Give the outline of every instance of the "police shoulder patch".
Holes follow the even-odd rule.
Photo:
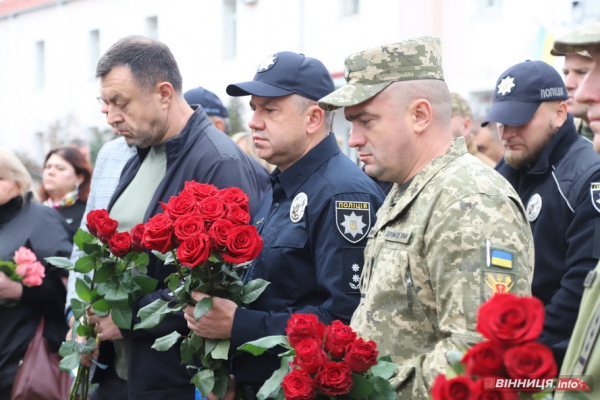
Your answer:
[[[371,223],[370,202],[360,202],[339,200],[335,202],[336,222],[338,230],[346,240],[352,243],[357,243],[366,237],[371,227]]]
[[[591,199],[592,204],[596,210],[600,213],[600,182],[592,182],[591,185],[590,189]]]

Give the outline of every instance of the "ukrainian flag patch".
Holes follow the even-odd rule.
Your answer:
[[[492,249],[491,254],[491,265],[511,269],[513,268],[513,263],[512,265],[513,257],[511,253],[510,253],[494,249]]]

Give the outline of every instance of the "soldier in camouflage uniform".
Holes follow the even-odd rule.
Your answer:
[[[583,380],[594,385],[591,391],[557,391],[555,396],[556,400],[569,399],[598,399],[600,392],[600,346],[598,342],[600,329],[600,263],[595,269],[589,272],[583,283],[583,294],[576,323],[572,333],[570,342],[559,375],[565,377],[575,376],[579,377],[583,376]],[[589,105],[588,117],[591,122],[590,126],[594,132],[597,138],[600,134],[600,20],[577,30],[554,42],[554,51],[564,54],[587,51],[595,62],[594,68],[590,70],[579,88],[575,97],[576,101]]]
[[[477,308],[495,292],[529,295],[533,264],[533,242],[523,206],[514,190],[501,176],[468,154],[463,137],[453,139],[450,130],[451,101],[441,67],[441,44],[438,38],[423,37],[356,53],[346,58],[346,86],[320,100],[318,105],[327,110],[345,107],[346,118],[353,122],[350,142],[366,166],[366,173],[396,183],[378,213],[377,222],[369,234],[361,283],[361,301],[352,318],[351,325],[362,338],[377,341],[380,354],[390,354],[399,367],[391,380],[398,393],[398,399],[428,399],[433,382],[437,375],[446,371],[450,351],[473,345],[482,339],[476,331]]]

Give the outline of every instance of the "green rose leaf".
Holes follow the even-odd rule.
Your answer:
[[[178,288],[180,280],[177,274],[172,274],[170,275],[169,275],[167,279],[166,278],[168,288],[173,292]]]
[[[195,351],[198,351],[204,344],[204,338],[201,337],[196,335],[192,332],[190,338],[192,347],[193,347]]]
[[[283,335],[274,335],[265,337],[246,343],[237,349],[248,352],[256,356],[262,355],[265,351],[278,345],[281,345],[287,348],[291,348],[288,343],[287,336]]]
[[[62,268],[69,270],[74,270],[75,266],[68,258],[62,257],[47,257],[45,258],[44,258],[47,262],[55,266],[55,267]]]
[[[195,352],[193,347],[191,338],[187,337],[182,342],[180,346],[180,353],[182,361],[182,364],[186,364],[193,357],[194,353]]]
[[[81,356],[82,355],[77,352],[64,356],[61,362],[60,360],[59,366],[62,371],[69,372],[71,371],[79,365],[81,360]]]
[[[265,400],[268,398],[276,398],[282,389],[281,386],[284,377],[290,372],[290,368],[288,363],[292,361],[292,358],[282,357],[280,368],[274,372],[270,378],[263,384],[256,396],[258,400]]]
[[[224,398],[230,381],[229,373],[224,373],[218,369],[215,373],[215,382],[213,387],[212,392],[216,397],[220,399]]]
[[[262,279],[256,279],[247,283],[242,290],[242,294],[241,298],[242,302],[248,304],[252,302],[258,298],[270,283]]]
[[[94,272],[94,280],[97,284],[109,282],[107,281],[111,278],[112,278],[115,273],[116,269],[114,263],[108,263],[110,264],[105,264]]]
[[[373,375],[381,377],[385,379],[390,379],[394,373],[394,372],[399,365],[391,362],[383,361],[379,360],[377,364],[371,367],[370,371]]]
[[[214,359],[218,359],[227,360],[228,358],[228,354],[230,346],[230,340],[226,339],[227,340],[219,340],[219,341],[215,348],[211,353],[211,355]]]
[[[141,318],[141,322],[134,326],[134,330],[141,329],[145,329],[153,327],[159,324],[164,318],[165,314],[169,312],[168,302],[161,299],[158,299],[153,302],[142,308],[138,312],[137,317]]]
[[[92,307],[94,311],[99,316],[98,312],[107,313],[111,310],[111,306],[106,300],[102,299],[100,299],[92,304]],[[104,315],[105,316],[108,314]]]
[[[80,349],[80,353],[84,354],[88,354],[92,352],[96,347],[96,342],[94,338],[90,338],[84,343],[82,343],[82,345]]]
[[[116,303],[111,303],[112,306],[111,317],[113,321],[119,328],[126,329],[131,329],[132,317],[132,310],[127,302],[118,302]]]
[[[156,339],[152,347],[154,349],[158,351],[165,351],[169,350],[172,346],[176,344],[181,337],[181,333],[175,331],[167,335]]]
[[[204,355],[207,356],[215,349],[220,339],[209,339],[207,338],[205,339],[204,348],[205,346],[204,351],[205,349]]]
[[[85,281],[80,278],[77,278],[75,284],[75,289],[78,296],[84,301],[90,301],[91,299],[92,291],[89,286],[85,283]]]
[[[208,298],[204,298],[197,303],[194,310],[194,317],[196,321],[206,314],[212,307],[213,303],[213,299],[210,297],[206,297]]]
[[[84,324],[80,324],[76,329],[77,334],[82,337],[91,337],[94,333],[94,328],[90,325]]]
[[[110,288],[109,288],[105,295],[105,300],[106,300],[111,303],[115,302],[128,301],[129,293],[130,292],[120,287],[118,288],[112,287]]]
[[[94,252],[94,254],[87,256],[81,258],[76,262],[74,270],[77,272],[85,274],[93,270],[96,265],[97,258],[95,254]]]
[[[166,255],[161,253],[156,250],[153,250],[150,252],[160,260],[164,262],[166,259]]]
[[[143,274],[147,274],[147,266],[149,263],[149,257],[147,253],[143,252],[144,253],[138,253],[138,257],[135,259],[134,263],[137,269]]]
[[[97,243],[98,239],[89,233],[79,228],[74,236],[73,240],[79,248],[83,250],[81,246],[85,243]]]
[[[133,278],[133,279],[136,284],[140,286],[140,295],[146,295],[151,293],[155,291],[158,283],[158,281],[146,275],[139,275]]]
[[[374,392],[370,395],[368,397],[369,400],[396,400],[397,396],[396,392],[388,380],[381,377],[375,376],[372,381],[374,385]]]
[[[59,349],[59,354],[63,357],[65,357],[71,354],[77,353],[79,350],[79,343],[73,340],[68,340],[70,341],[63,342]]]
[[[349,396],[354,399],[363,399],[367,397],[374,392],[374,384],[361,375],[353,373],[352,378],[353,384],[350,389]]]
[[[70,301],[71,306],[75,320],[79,320],[83,315],[85,311],[85,304],[78,300],[73,298]]]
[[[197,387],[201,394],[203,398],[206,398],[213,388],[215,383],[214,374],[212,370],[208,369],[202,369],[192,377],[191,382]]]

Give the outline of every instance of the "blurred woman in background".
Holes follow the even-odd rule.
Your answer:
[[[33,251],[46,270],[41,286],[28,287],[9,279],[4,273],[0,272],[0,300],[12,300],[12,306],[0,305],[0,400],[9,400],[13,383],[21,361],[43,315],[45,321],[44,335],[52,352],[57,352],[67,331],[67,327],[64,316],[64,307],[66,292],[62,277],[67,277],[67,271],[55,267],[46,263],[45,257],[56,256],[69,257],[72,249],[62,217],[57,211],[37,203],[33,198],[31,177],[21,161],[10,151],[0,147],[0,259],[11,262],[16,250],[23,246]]]
[[[92,171],[91,167],[79,150],[71,147],[60,147],[52,150],[48,153],[44,162],[43,179],[39,194],[41,199],[45,205],[57,209],[62,215],[64,220],[67,224],[71,241],[80,225],[90,189]]]

